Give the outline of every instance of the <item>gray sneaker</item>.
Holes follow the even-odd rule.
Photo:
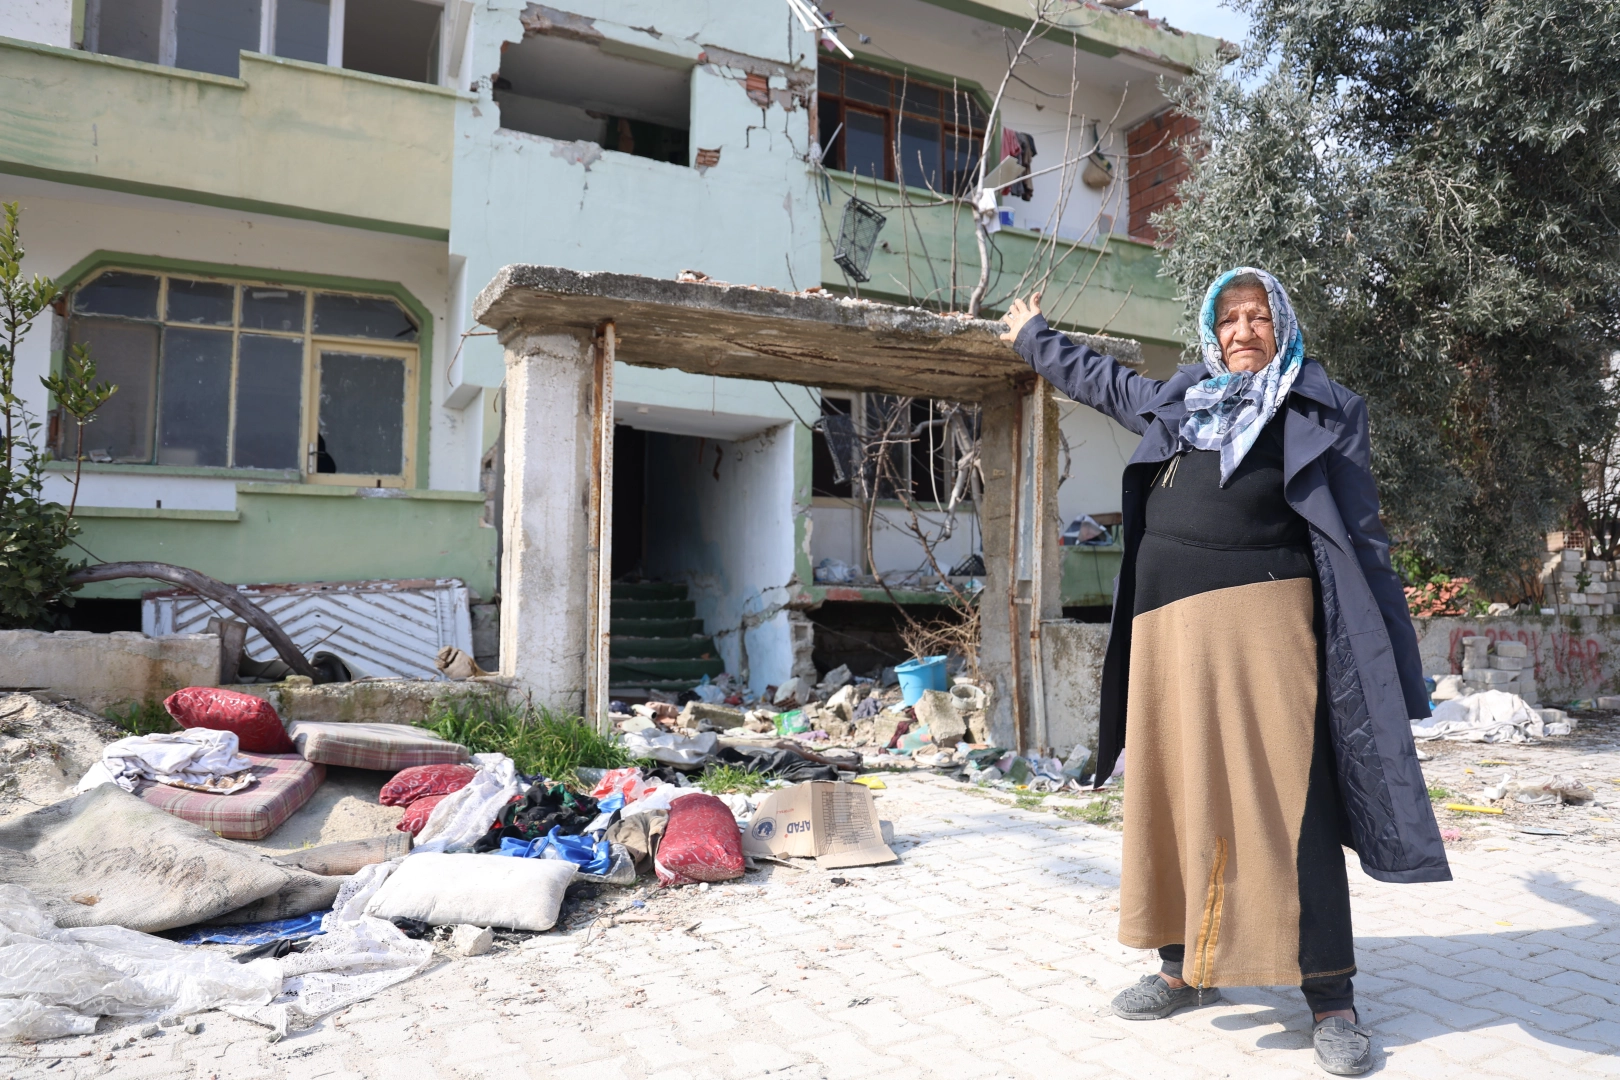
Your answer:
[[[1355,1076],[1366,1072],[1371,1066],[1371,1047],[1369,1031],[1339,1016],[1331,1016],[1315,1023],[1313,1033],[1316,1061],[1325,1072],[1338,1076]]]
[[[1128,1020],[1164,1019],[1182,1008],[1207,1004],[1220,1000],[1220,991],[1216,988],[1200,989],[1190,986],[1172,989],[1158,973],[1142,977],[1138,982],[1121,991],[1112,1001],[1111,1008],[1115,1015]]]

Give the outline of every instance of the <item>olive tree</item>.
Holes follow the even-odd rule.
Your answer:
[[[1608,362],[1620,343],[1620,5],[1569,0],[1479,0],[1459,5],[1405,0],[1236,0],[1252,19],[1243,61],[1227,69],[1210,66],[1179,89],[1180,103],[1203,123],[1180,204],[1157,222],[1170,241],[1164,264],[1195,308],[1213,274],[1233,264],[1264,265],[1291,289],[1312,353],[1335,379],[1368,398],[1385,521],[1411,567],[1472,577],[1487,588],[1515,598],[1527,594],[1543,532],[1559,526],[1579,500],[1588,449],[1602,446],[1616,419]]]

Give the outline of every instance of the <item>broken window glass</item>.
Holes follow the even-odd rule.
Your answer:
[[[151,63],[159,63],[162,14],[162,0],[89,0],[90,9],[87,13],[87,25],[94,39],[92,51],[107,55]]]
[[[319,433],[334,466],[333,471],[342,474],[397,475],[403,472],[403,444],[406,364],[400,357],[328,351],[321,353],[318,417]]]
[[[169,282],[166,321],[218,326],[231,326],[234,320],[234,286],[222,283],[171,278]]]
[[[231,332],[175,327],[168,327],[164,333],[160,373],[157,463],[170,465],[223,467],[229,465],[227,439],[229,426],[232,338]]]
[[[327,62],[330,18],[329,0],[276,0],[274,49],[277,56],[323,64]]]
[[[239,468],[294,469],[299,467],[300,422],[304,364],[304,344],[301,339],[242,334],[239,348],[233,465]]]
[[[175,0],[175,67],[233,77],[239,77],[239,51],[244,50],[256,52],[260,46],[260,0]],[[104,10],[119,0],[101,0]]]
[[[86,426],[83,448],[88,459],[102,461],[147,462],[151,460],[160,332],[158,325],[113,319],[75,317],[70,326],[70,343],[86,345],[97,366],[97,379],[117,385],[119,390],[94,415],[92,422]],[[65,459],[75,458],[78,447],[76,424],[69,418],[62,425],[57,455]]]
[[[305,302],[306,294],[301,290],[248,285],[243,287],[241,324],[244,329],[253,329],[300,333],[304,330]]]
[[[314,302],[314,328],[316,333],[331,336],[354,337],[410,342],[417,341],[417,328],[398,304],[389,299],[336,294],[317,293]]]
[[[141,319],[156,318],[160,281],[158,277],[111,270],[76,290],[73,310],[79,313],[120,316]]]

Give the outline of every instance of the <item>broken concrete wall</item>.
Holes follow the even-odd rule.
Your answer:
[[[793,487],[795,425],[782,425],[750,439],[729,442],[653,433],[648,435],[646,575],[654,579],[688,582],[697,614],[716,643],[729,674],[744,676],[755,691],[785,682],[794,672],[794,642],[786,604],[796,592],[793,505],[785,495]]]
[[[787,288],[820,283],[820,217],[805,155],[813,144],[810,124],[816,42],[781,8],[745,0],[703,0],[675,5],[636,0],[559,0],[553,7],[512,0],[494,0],[475,6],[467,71],[472,97],[458,105],[450,244],[461,298],[450,337],[471,326],[470,298],[506,264],[521,262],[640,273],[668,279],[685,269],[699,269],[715,279]],[[539,36],[561,36],[588,61],[593,49],[609,62],[638,61],[689,75],[688,160],[678,164],[604,148],[596,143],[544,137],[503,127],[496,83],[504,58]],[[464,406],[483,388],[500,385],[502,352],[493,338],[467,338],[446,399]],[[738,386],[722,379],[721,411],[729,410]],[[619,393],[640,401],[630,374]],[[769,387],[741,387],[750,400]],[[597,96],[611,97],[615,87],[603,84]]]
[[[27,630],[0,631],[0,688],[15,690],[46,690],[73,699],[96,711],[161,700],[184,686],[216,686],[219,672],[219,638],[212,633],[151,637],[132,631],[98,634],[85,631],[42,632]]]

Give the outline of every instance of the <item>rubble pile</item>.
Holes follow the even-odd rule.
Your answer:
[[[127,733],[113,723],[70,701],[52,702],[28,693],[0,693],[0,821],[47,806],[70,796],[79,778],[101,759],[104,746]]]
[[[1435,684],[1431,691],[1432,701],[1439,702],[1494,690],[1514,695],[1533,707],[1540,701],[1535,679],[1534,660],[1529,655],[1528,646],[1521,642],[1491,639],[1481,635],[1462,637],[1462,674],[1441,673],[1432,677]]]

